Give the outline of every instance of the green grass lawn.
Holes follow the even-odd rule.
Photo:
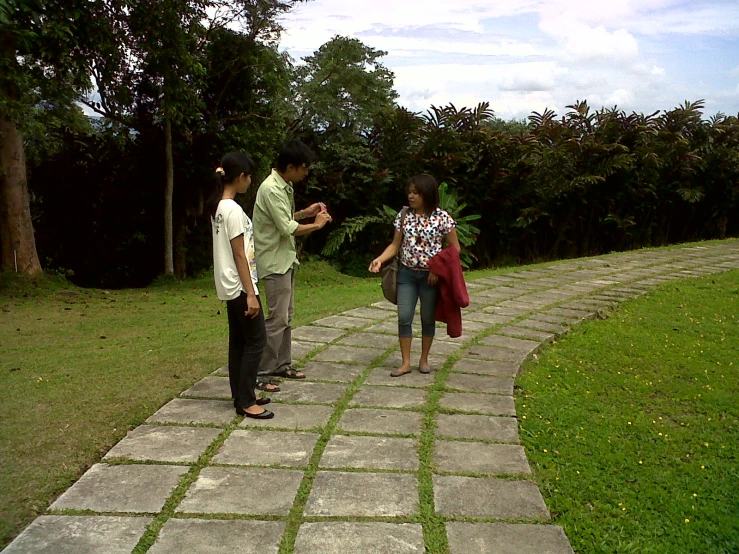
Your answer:
[[[227,318],[224,305],[217,299],[211,277],[181,282],[165,281],[147,288],[111,291],[80,289],[60,280],[46,279],[38,285],[5,276],[0,295],[0,386],[4,392],[0,417],[0,511],[0,548],[8,543],[17,533],[129,431],[157,410],[160,406],[227,361]],[[382,300],[378,278],[362,279],[342,275],[323,262],[305,264],[298,273],[294,325],[299,326],[340,311]]]
[[[679,284],[625,306],[609,321],[587,324],[546,352],[543,359],[526,367],[517,400],[523,440],[555,522],[563,524],[578,552],[739,552],[737,476],[737,350],[739,274],[735,273]],[[0,428],[0,549],[125,435],[173,397],[226,362],[227,318],[209,277],[181,282],[162,281],[144,289],[109,291],[77,288],[60,280],[45,279],[37,285],[0,274],[0,384],[4,391]],[[382,299],[377,277],[362,279],[340,274],[323,262],[304,263],[297,277],[295,326]],[[421,493],[430,496],[430,472],[421,466]],[[434,436],[422,437],[422,461],[429,459]],[[505,273],[507,269],[468,273],[467,279]],[[442,534],[443,520],[430,511],[421,515],[432,520]],[[432,408],[440,393],[435,387],[431,392]]]
[[[544,352],[540,359],[525,366],[516,400],[522,437],[536,477],[555,522],[563,526],[577,553],[739,553],[739,271],[717,276],[673,283],[648,296],[626,304],[608,320],[587,323]]]

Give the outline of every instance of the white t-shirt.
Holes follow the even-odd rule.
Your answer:
[[[237,298],[245,289],[240,279],[234,259],[230,241],[243,233],[245,253],[255,293],[258,295],[257,282],[257,274],[252,223],[239,204],[230,199],[224,199],[219,202],[215,218],[211,218],[212,225],[213,247],[214,277],[218,298],[225,301]]]

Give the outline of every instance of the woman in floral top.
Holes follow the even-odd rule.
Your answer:
[[[400,252],[401,265],[397,277],[398,315],[398,329],[402,360],[401,366],[389,375],[397,377],[411,372],[410,357],[412,338],[412,324],[416,305],[420,297],[421,303],[422,350],[418,368],[421,373],[430,373],[428,357],[435,333],[435,312],[438,295],[437,276],[429,271],[429,261],[443,249],[444,242],[460,251],[455,222],[447,212],[439,208],[438,184],[434,178],[427,174],[420,174],[411,179],[408,189],[409,208],[400,212],[394,222],[395,231],[393,241],[382,254],[371,262],[369,271],[376,274],[380,271],[382,264],[390,260]]]

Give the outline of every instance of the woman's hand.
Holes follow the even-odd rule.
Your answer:
[[[372,273],[379,273],[381,269],[382,264],[379,258],[375,258],[370,264],[368,270]]]
[[[259,314],[260,310],[260,306],[256,295],[247,295],[246,305],[247,309],[245,312],[245,316],[253,319]]]
[[[438,282],[438,275],[432,272],[429,272],[428,280],[428,284],[433,286],[437,284]]]

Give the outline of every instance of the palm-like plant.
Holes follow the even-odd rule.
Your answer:
[[[377,208],[375,214],[352,217],[345,220],[340,227],[329,234],[326,244],[322,251],[323,255],[329,256],[339,251],[346,241],[353,242],[364,229],[373,224],[382,224],[391,227],[397,215],[398,211],[384,204],[381,208]],[[464,247],[468,247],[474,244],[480,229],[469,222],[481,219],[479,214],[461,216],[461,212],[466,208],[467,204],[458,200],[456,192],[448,187],[447,183],[440,183],[439,190],[440,206],[443,210],[447,211],[457,224],[456,229],[460,244]],[[467,269],[476,257],[469,252],[463,250],[461,254],[462,265]]]

